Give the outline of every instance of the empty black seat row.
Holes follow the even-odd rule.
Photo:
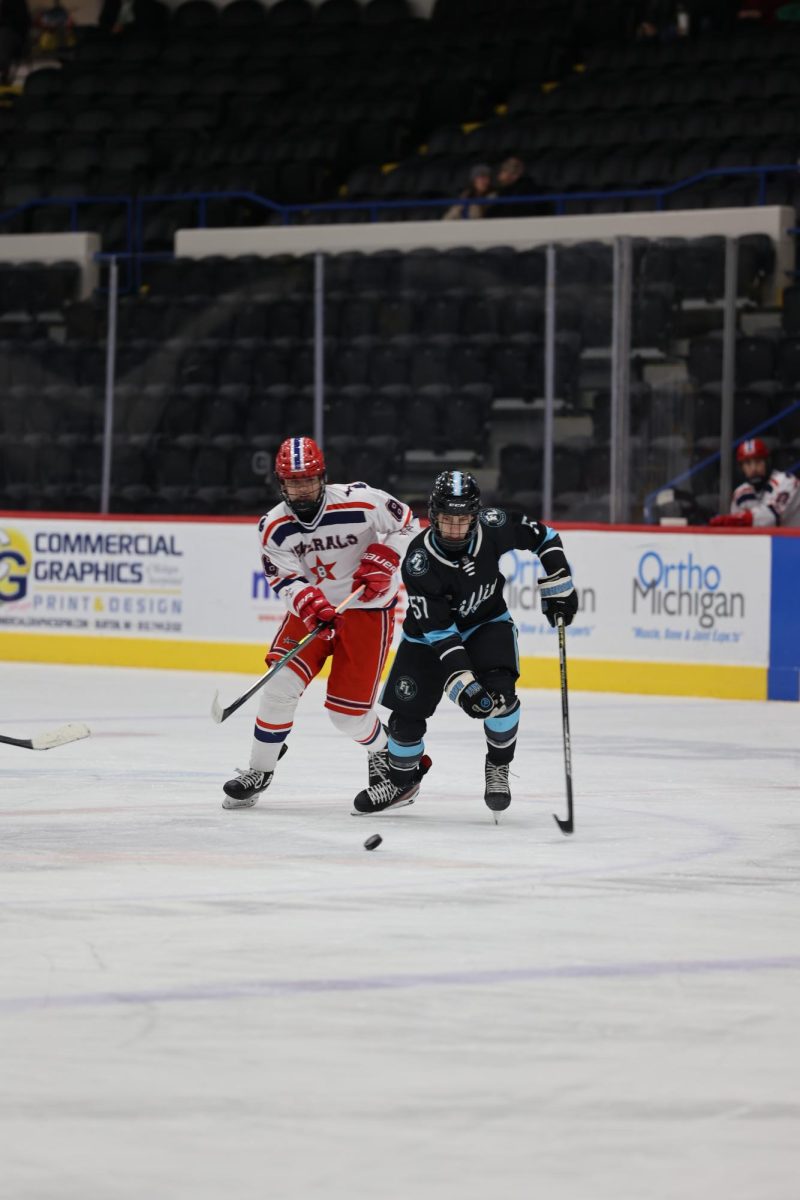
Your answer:
[[[19,312],[33,314],[61,309],[67,303],[76,299],[80,289],[80,268],[76,263],[67,261],[48,264],[36,262],[0,263],[0,314]]]
[[[426,297],[423,292],[331,294],[325,298],[324,332],[330,346],[356,338],[375,337],[385,341],[442,336],[509,340],[518,337],[541,338],[544,326],[545,296],[542,288],[492,289],[480,294],[452,291]],[[117,335],[120,342],[156,340],[193,339],[242,342],[251,348],[257,343],[277,339],[306,339],[313,335],[314,309],[311,297],[262,302],[214,304],[151,300],[123,302],[118,312]],[[556,294],[557,331],[578,333],[584,345],[610,345],[611,288],[580,284],[564,285]],[[662,343],[669,333],[675,291],[668,285],[656,285],[635,292],[635,345]],[[65,313],[68,340],[103,335],[106,312],[95,305],[74,306]]]
[[[395,294],[402,291],[433,293],[451,291],[482,292],[488,289],[540,288],[545,284],[546,258],[544,249],[518,251],[506,246],[480,250],[460,247],[452,250],[381,251],[371,254],[352,252],[325,256],[324,264],[326,293],[369,292]],[[145,265],[146,277],[151,294],[176,297],[236,295],[237,301],[243,297],[311,295],[313,284],[313,256],[280,255],[269,258],[246,256],[234,258],[177,259],[169,263]],[[673,285],[678,297],[721,296],[724,277],[725,240],[721,236],[695,239],[634,240],[635,271],[644,285]],[[609,244],[589,242],[558,246],[556,260],[558,286],[610,284],[612,276],[612,250]],[[773,242],[765,235],[746,235],[737,239],[739,287],[743,295],[773,270],[775,258]]]
[[[738,387],[745,387],[756,383],[779,381],[783,387],[793,387],[800,382],[800,337],[776,338],[761,336],[738,336],[736,342],[735,380]],[[720,382],[722,378],[722,354],[723,346],[721,335],[693,339],[689,345],[688,368],[691,377],[698,386]]]
[[[358,337],[332,345],[326,357],[326,376],[333,385],[359,384],[375,387],[391,384],[463,386],[472,383],[491,383],[498,395],[539,396],[543,387],[543,346],[524,335],[505,340],[486,335],[463,340],[442,335],[428,338],[404,337],[389,342],[371,337]],[[171,339],[164,342],[140,341],[119,348],[115,372],[119,383],[214,386],[239,385],[258,390],[274,384],[311,385],[314,377],[312,346],[307,340],[282,339],[256,344]],[[102,387],[106,376],[106,348],[96,344],[74,346],[38,342],[0,345],[0,387],[67,384]],[[571,395],[576,380],[580,343],[576,335],[562,334],[557,339],[556,376],[560,394]]]
[[[264,512],[274,501],[266,482],[272,463],[271,455],[256,447],[222,437],[210,439],[180,436],[171,441],[152,441],[140,437],[115,439],[112,463],[112,509],[116,511],[209,513]],[[58,509],[69,511],[97,511],[100,493],[101,447],[98,442],[76,445],[33,435],[20,440],[0,437],[0,506],[27,510]],[[390,485],[402,458],[402,448],[390,438],[383,436],[326,452],[332,477],[358,479],[377,474]]]

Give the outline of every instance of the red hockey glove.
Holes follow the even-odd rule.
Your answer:
[[[711,526],[734,527],[749,527],[753,525],[753,515],[751,510],[747,509],[737,513],[725,514],[712,517],[709,523]]]
[[[390,588],[393,576],[399,565],[399,556],[391,547],[378,543],[372,543],[367,548],[353,576],[354,586],[363,585],[365,589],[361,597],[364,602],[370,601],[386,593]]]
[[[330,626],[329,630],[321,636],[333,637],[334,625],[337,615],[334,607],[324,595],[320,589],[314,586],[309,586],[297,594],[294,599],[294,607],[297,614],[311,632],[321,624]]]

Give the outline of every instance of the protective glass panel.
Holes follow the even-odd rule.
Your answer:
[[[0,263],[0,507],[15,510],[95,511],[99,503],[101,465],[99,439],[102,423],[105,358],[105,320],[101,302],[81,301],[81,271],[73,262],[45,263]]]
[[[120,512],[164,512],[209,515],[260,514],[273,502],[272,465],[277,447],[284,436],[313,433],[313,256],[282,255],[265,258],[250,256],[145,262],[140,291],[119,301],[111,509]]]
[[[613,273],[613,248],[610,242],[589,241],[556,246],[555,418],[554,423],[553,520],[607,522],[609,515],[612,359]]]
[[[720,496],[723,456],[728,456],[732,488],[740,481],[734,458],[734,446],[741,438],[761,436],[772,451],[779,451],[785,434],[791,437],[791,422],[779,416],[793,397],[787,393],[783,364],[786,357],[777,322],[762,310],[775,304],[781,282],[776,279],[774,244],[764,235],[747,235],[734,241],[736,281],[730,315],[735,342],[732,364],[732,444],[722,447],[724,390],[723,373],[726,279],[726,243],[723,237],[657,239],[638,244],[635,259],[632,372],[632,410],[635,422],[632,449],[637,513],[659,523],[705,524],[714,513],[728,510],[730,495]]]

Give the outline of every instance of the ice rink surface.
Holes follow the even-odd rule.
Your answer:
[[[572,839],[561,836],[550,814],[565,809],[558,693],[525,692],[511,808],[496,828],[483,804],[483,732],[445,701],[428,734],[434,765],[414,806],[380,817],[353,818],[349,804],[367,774],[363,752],[337,735],[323,713],[321,686],[310,689],[272,788],[252,811],[226,813],[220,807],[221,783],[248,760],[254,701],[219,728],[206,715],[216,686],[227,703],[247,687],[247,677],[3,664],[0,733],[23,737],[72,720],[90,724],[92,738],[41,754],[0,745],[0,1194],[4,1200],[361,1200],[529,1200],[798,1200],[800,1187],[800,707],[793,705],[589,695],[571,696],[577,827]],[[361,844],[374,831],[385,841],[371,854]]]

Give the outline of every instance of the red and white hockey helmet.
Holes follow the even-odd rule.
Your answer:
[[[325,474],[325,456],[313,438],[305,437],[294,437],[280,443],[275,459],[275,473],[282,482],[287,479],[312,479]]]
[[[323,452],[313,439],[306,437],[287,438],[279,447],[275,462],[275,474],[280,486],[281,495],[284,502],[301,522],[308,523],[316,517],[323,503],[326,475],[326,466]],[[318,488],[303,489],[302,494],[291,494],[298,490],[286,488],[288,484],[308,480],[318,480]]]
[[[741,464],[752,459],[761,459],[766,460],[770,457],[768,448],[762,439],[759,438],[745,439],[738,447],[736,453],[736,457],[737,463]]]

